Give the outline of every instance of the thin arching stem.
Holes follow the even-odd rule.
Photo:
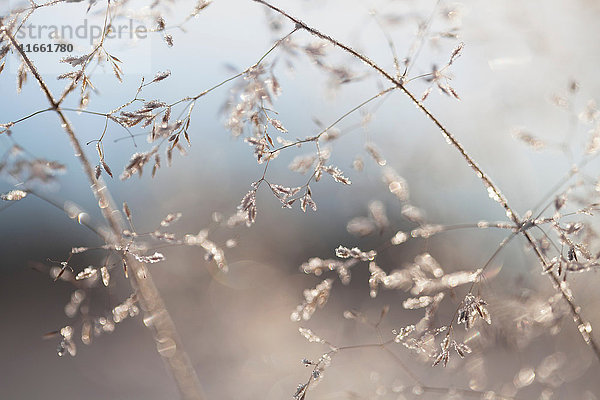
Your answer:
[[[343,50],[362,62],[378,73],[382,77],[392,83],[409,98],[412,103],[427,116],[440,131],[447,142],[458,151],[467,164],[475,173],[485,186],[490,196],[498,202],[504,209],[508,217],[518,226],[523,226],[523,222],[510,205],[498,187],[475,161],[457,139],[425,105],[419,100],[404,86],[402,82],[390,74],[368,57],[337,40],[308,25],[299,19],[264,0],[252,0],[267,7],[295,23],[296,28],[301,28],[314,36],[326,41]],[[584,341],[591,346],[596,357],[600,362],[600,347],[591,333],[591,324],[580,315],[580,307],[576,305],[570,290],[566,284],[551,270],[549,261],[545,258],[535,239],[527,230],[521,229],[520,233],[524,236],[540,263],[544,272],[549,271],[547,275],[557,291],[569,306],[570,312],[577,327]]]

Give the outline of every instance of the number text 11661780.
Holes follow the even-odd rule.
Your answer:
[[[21,50],[25,52],[42,53],[56,53],[73,52],[73,44],[63,44],[53,43],[41,44],[35,43],[37,44],[21,44],[20,46]]]

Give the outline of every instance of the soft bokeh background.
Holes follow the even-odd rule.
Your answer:
[[[447,145],[433,125],[403,96],[395,92],[379,107],[367,127],[354,130],[335,143],[331,160],[354,181],[349,188],[326,179],[312,185],[317,213],[282,209],[266,189],[258,194],[258,222],[251,228],[219,233],[222,241],[233,236],[240,244],[227,252],[231,272],[217,275],[198,248],[164,249],[167,261],[151,267],[209,399],[289,399],[298,383],[307,379],[309,371],[300,364],[302,357],[317,358],[326,348],[305,342],[288,315],[302,299],[302,289],[314,286],[319,280],[300,273],[297,266],[311,257],[331,258],[338,244],[372,249],[397,230],[411,228],[400,216],[400,206],[381,182],[380,170],[364,151],[365,136],[375,141],[393,167],[409,182],[412,202],[425,210],[431,223],[454,223],[503,220],[504,215],[454,149]],[[597,73],[600,6],[595,2],[579,0],[567,3],[542,1],[466,2],[459,5],[441,2],[431,30],[435,32],[456,25],[466,48],[452,70],[460,102],[434,91],[428,100],[429,107],[449,128],[502,189],[513,206],[522,213],[535,206],[574,163],[555,147],[538,153],[516,141],[510,132],[522,127],[550,143],[581,143],[589,127],[574,128],[573,118],[600,89]],[[31,268],[39,263],[64,259],[72,247],[99,245],[99,238],[44,201],[30,197],[0,212],[2,266],[0,280],[1,328],[0,397],[8,399],[168,399],[178,395],[155,350],[155,343],[139,317],[120,323],[113,334],[98,337],[90,347],[79,343],[77,357],[56,357],[56,340],[42,341],[42,335],[68,324],[78,325],[63,314],[73,288]],[[125,80],[121,85],[108,71],[97,70],[94,81],[100,95],[93,95],[89,110],[107,111],[131,99],[141,78],[169,68],[173,76],[143,94],[169,102],[201,91],[254,63],[275,40],[293,28],[284,20],[280,32],[269,29],[274,17],[253,1],[217,1],[173,34],[175,46],[169,49],[157,34],[139,43],[135,53],[116,40],[113,51],[124,62]],[[180,210],[185,217],[172,228],[179,235],[196,232],[210,224],[213,211],[231,214],[249,187],[262,173],[247,144],[226,132],[219,109],[228,97],[231,84],[210,94],[197,104],[192,122],[190,153],[151,179],[148,169],[141,179],[109,180],[108,185],[118,203],[129,202],[139,231],[154,230],[167,213]],[[434,370],[413,360],[408,352],[397,349],[405,365],[431,386],[469,387],[464,371],[478,368],[483,357],[488,374],[485,389],[501,390],[523,366],[535,367],[546,356],[558,350],[566,357],[556,398],[598,399],[597,363],[568,320],[557,337],[543,337],[518,353],[507,342],[467,361],[451,363],[447,370]],[[413,42],[418,22],[433,13],[435,1],[277,1],[294,15],[362,51],[390,70],[393,66],[386,40],[374,17],[390,14],[401,17],[401,23],[388,29],[402,58]],[[345,55],[329,47],[330,62],[345,64],[365,78],[332,90],[325,75],[304,57],[288,58],[278,52],[276,70],[284,92],[274,106],[292,138],[318,133],[313,117],[327,124],[378,91],[382,82]],[[384,333],[418,320],[422,313],[402,310],[403,292],[384,293],[375,300],[369,300],[366,267],[353,272],[353,283],[347,288],[336,283],[329,304],[306,325],[337,345],[376,342],[376,333],[342,317],[342,311],[353,307],[376,319],[384,303],[392,308],[382,327]],[[340,354],[310,398],[397,398],[390,388],[413,384],[399,366],[382,351],[366,349]],[[43,193],[60,203],[69,200],[81,205],[98,222],[101,217],[71,147],[54,115],[44,114],[15,126],[12,137],[33,155],[66,163],[68,171]],[[485,262],[503,238],[502,232],[478,231],[446,234],[425,244],[414,241],[384,256],[390,271],[426,249],[448,270],[473,269]],[[496,259],[495,268],[502,268],[489,290],[500,298],[521,295],[525,289],[548,297],[552,291],[518,240]],[[37,84],[30,78],[19,95],[15,94],[15,64],[0,75],[0,122],[6,122],[47,107]],[[346,232],[348,219],[367,214],[367,202],[376,199],[385,203],[393,227],[381,237],[359,240]],[[119,174],[133,152],[149,148],[144,139],[113,141],[127,133],[110,124],[105,143],[106,162]],[[575,291],[590,321],[600,324],[596,274],[573,279]],[[435,47],[427,43],[415,64],[413,75],[429,72],[432,64],[444,65],[456,42],[440,39]],[[291,186],[302,184],[306,178],[286,170],[287,163],[309,149],[293,149],[277,158],[269,170],[270,181]],[[35,20],[68,23],[84,18],[87,4],[67,4],[40,11]],[[93,304],[97,312],[107,312],[130,294],[127,282],[121,277],[108,292],[94,292]],[[102,117],[69,114],[83,143],[99,138],[105,124]],[[180,1],[168,6],[164,16],[170,26],[182,21],[194,4]],[[40,59],[40,70],[55,93],[63,87],[51,59]],[[555,95],[565,96],[573,79],[581,86],[571,98],[572,110],[560,109],[552,100]],[[449,5],[460,11],[462,21],[444,22],[439,15]],[[535,384],[521,392],[522,398],[537,398],[543,386]],[[101,24],[103,1],[88,14],[90,21]],[[442,308],[439,315],[450,315],[460,298],[454,297]],[[366,161],[363,173],[350,168],[357,154]],[[362,120],[358,113],[339,126],[349,128]],[[301,31],[293,37],[303,44],[314,40]],[[1,180],[0,192],[11,190],[13,181]],[[0,142],[3,152],[13,144],[3,135]],[[415,81],[413,88],[419,94],[424,85]],[[95,158],[92,144],[87,151]]]

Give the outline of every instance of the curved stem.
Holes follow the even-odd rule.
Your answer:
[[[314,36],[326,41],[350,54],[364,63],[384,78],[392,83],[406,95],[416,107],[427,116],[441,132],[448,143],[457,150],[469,166],[483,183],[491,197],[497,201],[505,210],[508,217],[518,226],[523,226],[523,221],[511,207],[499,188],[474,160],[462,145],[448,129],[426,108],[424,104],[420,101],[406,88],[402,82],[391,75],[369,58],[335,39],[310,26],[281,9],[276,7],[264,0],[252,0],[267,7],[295,23],[297,28],[302,28]],[[566,283],[561,281],[554,271],[550,271],[550,265],[543,255],[532,235],[526,230],[519,230],[532,248],[542,267],[543,271],[548,271],[549,278],[557,291],[569,306],[571,314],[584,341],[591,346],[596,357],[600,362],[600,346],[591,334],[591,324],[580,315],[580,307],[575,304],[573,297]]]
[[[148,324],[152,330],[157,344],[158,351],[176,382],[182,398],[186,399],[202,399],[201,387],[190,359],[183,348],[174,323],[152,278],[145,266],[129,255],[125,255],[126,261],[132,272],[130,282],[133,289],[137,294],[140,305],[148,319],[152,323]],[[119,245],[124,243],[122,232],[125,226],[121,215],[114,203],[108,189],[101,178],[96,180],[94,171],[70,122],[59,107],[60,103],[55,100],[50,90],[32,62],[21,48],[15,38],[4,26],[0,25],[0,33],[5,35],[22,58],[41,88],[53,110],[57,115],[65,132],[69,138],[76,157],[78,158],[91,185],[92,192],[97,200],[102,213],[110,227],[112,233],[103,238],[108,244]]]

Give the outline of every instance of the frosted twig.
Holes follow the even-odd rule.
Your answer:
[[[458,151],[468,165],[475,173],[485,186],[490,196],[498,202],[505,210],[508,217],[518,226],[522,226],[524,222],[512,208],[498,187],[474,160],[451,132],[445,128],[438,118],[431,113],[428,108],[407,89],[402,82],[391,75],[369,58],[348,46],[312,27],[281,9],[264,0],[252,0],[267,7],[294,22],[297,29],[301,28],[313,35],[332,44],[350,54],[364,63],[384,78],[392,83],[406,95],[416,107],[428,117],[440,131],[448,143]],[[542,267],[543,271],[548,271],[548,276],[552,282],[555,289],[568,304],[575,323],[584,341],[591,346],[596,358],[600,361],[600,347],[593,336],[590,323],[581,316],[580,307],[576,305],[568,287],[564,285],[554,271],[549,271],[550,264],[545,258],[533,237],[527,230],[521,230],[520,232],[531,246]]]

